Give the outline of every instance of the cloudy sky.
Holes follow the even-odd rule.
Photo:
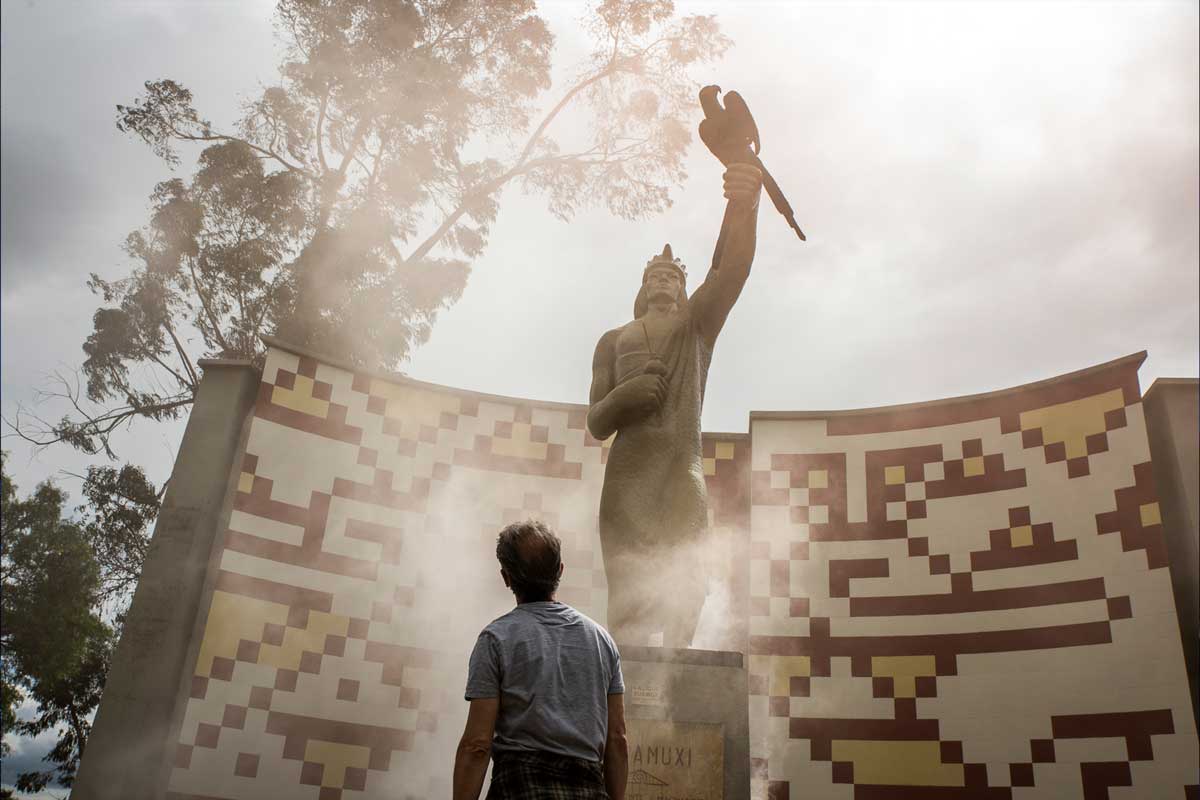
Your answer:
[[[1147,349],[1142,388],[1160,376],[1196,376],[1198,357],[1198,18],[1196,2],[1082,3],[896,2],[873,4],[777,2],[680,4],[682,13],[715,13],[736,46],[700,80],[739,90],[753,107],[763,135],[764,159],[788,194],[810,242],[800,244],[770,209],[764,209],[755,271],[720,340],[710,377],[705,429],[745,431],[751,409],[835,409],[918,401],[1017,385]],[[122,239],[146,221],[147,195],[170,171],[144,147],[114,129],[114,104],[134,99],[143,81],[170,76],[192,89],[202,113],[218,122],[232,121],[240,103],[277,78],[270,2],[56,2],[13,0],[2,5],[2,403],[5,416],[34,401],[49,372],[76,368],[97,302],[84,285],[89,272],[123,276]],[[416,378],[490,392],[572,402],[586,399],[592,348],[600,333],[628,320],[643,263],[667,241],[690,266],[692,289],[708,263],[722,213],[719,165],[697,143],[671,212],[632,224],[596,210],[559,223],[538,199],[510,191],[462,300],[441,318],[431,340],[404,369]],[[168,474],[182,426],[142,426],[120,439],[121,455],[145,466],[157,483]],[[10,437],[11,471],[25,491],[44,478],[84,470],[86,459],[58,448],[36,454]],[[558,39],[557,64],[565,69],[585,51],[576,3],[543,6]]]
[[[764,209],[755,271],[717,346],[704,422],[709,430],[745,430],[750,409],[835,409],[924,400],[1013,386],[1145,349],[1144,388],[1157,376],[1196,376],[1198,356],[1198,80],[1197,3],[728,3],[680,5],[682,13],[716,13],[736,46],[700,80],[738,89],[752,105],[764,136],[764,159],[787,192],[810,241],[800,244],[772,211]],[[144,80],[171,76],[193,89],[200,111],[221,123],[278,75],[270,2],[126,2],[98,4],[14,0],[3,5],[3,410],[9,417],[56,370],[76,368],[97,300],[84,286],[89,271],[116,278],[126,270],[119,244],[146,219],[147,193],[171,171],[142,145],[115,130],[113,106],[134,99]],[[564,224],[550,216],[541,198],[507,192],[486,254],[475,263],[467,291],[404,370],[417,378],[493,392],[575,402],[586,399],[592,347],[602,331],[628,320],[642,265],[667,240],[690,266],[693,289],[711,256],[722,208],[719,165],[697,142],[671,212],[633,223],[591,210]],[[180,428],[144,425],[124,437],[122,453],[162,479],[169,469]],[[58,449],[35,455],[9,437],[13,471],[25,488],[61,469],[82,472],[84,459]],[[543,6],[558,39],[557,63],[565,69],[585,51],[577,3]]]

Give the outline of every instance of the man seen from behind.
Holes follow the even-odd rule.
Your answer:
[[[507,526],[499,535],[496,552],[504,582],[515,594],[517,607],[488,625],[480,634],[471,655],[465,697],[470,703],[466,726],[456,753],[453,782],[453,800],[477,800],[491,759],[494,765],[487,800],[624,800],[628,765],[623,702],[624,687],[618,650],[608,633],[591,619],[554,598],[563,569],[560,540],[542,521],[528,521]]]

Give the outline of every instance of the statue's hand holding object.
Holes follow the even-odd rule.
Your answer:
[[[734,163],[727,168],[724,174],[724,197],[735,202],[748,205],[752,207],[757,204],[763,184],[763,172],[754,164]]]
[[[613,390],[612,395],[618,406],[628,412],[654,412],[660,408],[667,392],[667,383],[663,375],[644,371],[642,374],[626,379]]]
[[[667,376],[667,368],[664,362],[658,356],[652,355],[650,357],[642,368],[642,374]]]

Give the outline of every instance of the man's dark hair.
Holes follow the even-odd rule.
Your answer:
[[[495,554],[503,570],[508,574],[512,590],[520,602],[533,602],[549,600],[558,588],[561,559],[561,540],[545,523],[537,520],[527,520],[507,526],[499,533]]]

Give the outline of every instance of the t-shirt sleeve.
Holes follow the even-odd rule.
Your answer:
[[[608,689],[608,694],[623,694],[625,690],[619,652],[613,644],[611,649],[612,669],[612,674]]]
[[[492,635],[485,631],[479,635],[469,660],[468,675],[465,692],[465,700],[495,698],[500,696],[500,669],[497,649]]]

